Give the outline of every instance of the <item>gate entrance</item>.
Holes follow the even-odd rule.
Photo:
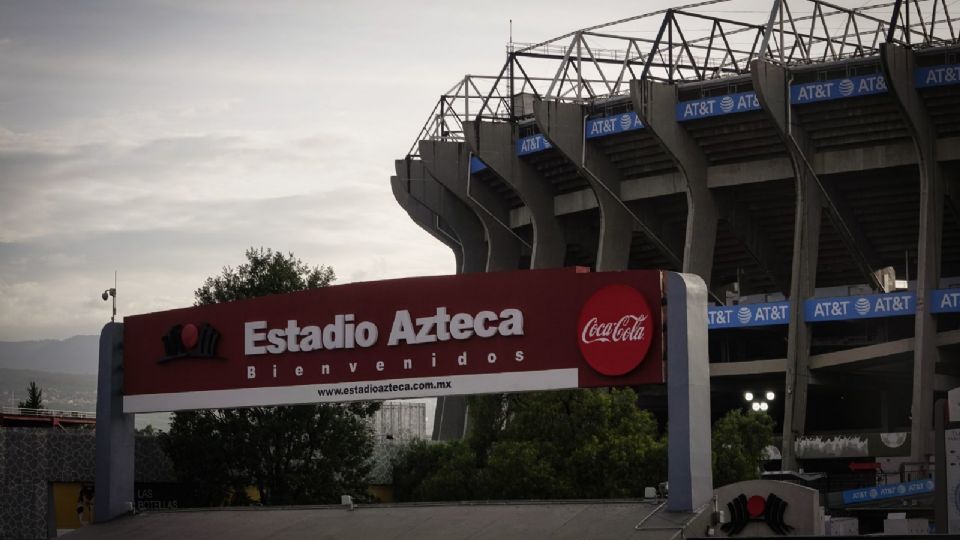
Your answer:
[[[712,492],[706,306],[706,287],[697,276],[660,271],[590,272],[584,269],[556,269],[416,278],[351,284],[128,317],[124,323],[108,323],[102,331],[98,391],[97,467],[98,521],[124,514],[133,498],[133,413],[163,411],[357,401],[668,383],[670,511],[692,511],[708,501]]]

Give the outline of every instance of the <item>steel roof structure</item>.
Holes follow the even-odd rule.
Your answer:
[[[932,453],[929,441],[935,396],[960,384],[954,360],[960,353],[960,282],[960,23],[948,0],[911,0],[843,5],[815,0],[776,0],[762,13],[744,2],[712,0],[584,28],[537,44],[508,44],[505,63],[495,75],[467,75],[443,93],[392,178],[393,194],[415,222],[453,250],[460,272],[584,265],[599,270],[659,268],[700,274],[712,292],[710,343],[714,414],[742,405],[743,389],[771,388],[780,397],[770,410],[782,427],[784,468],[796,468],[805,448],[799,441],[836,432],[865,437],[871,433],[909,432],[901,454],[921,463]],[[463,403],[448,399],[440,438],[462,433]]]

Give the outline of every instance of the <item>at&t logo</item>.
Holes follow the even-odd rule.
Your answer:
[[[650,308],[645,298],[634,288],[624,285],[610,285],[599,290],[583,305],[578,322],[579,335],[578,344],[582,355],[589,365],[598,372],[605,375],[616,376],[626,374],[638,366],[645,358],[652,342],[653,322]]]
[[[735,103],[733,98],[729,95],[723,97],[720,102],[720,108],[724,113],[728,113],[732,111],[734,107]]]
[[[839,85],[839,90],[842,95],[846,97],[851,95],[854,91],[855,87],[853,81],[849,79],[843,79]]]

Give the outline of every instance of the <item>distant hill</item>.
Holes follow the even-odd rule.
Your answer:
[[[11,342],[0,342],[0,369],[23,369],[70,374],[97,374],[99,347],[99,336],[91,335],[81,335],[62,340],[54,340]]]
[[[65,374],[31,370],[9,369],[0,368],[0,406],[16,406],[17,402],[26,398],[26,390],[30,382],[36,382],[41,389],[44,406],[49,409],[95,412],[96,406],[97,376],[93,374]]]
[[[36,382],[41,389],[44,407],[48,409],[92,412],[96,412],[97,384],[97,374],[75,374],[0,368],[0,406],[16,406],[18,401],[25,399],[29,382]],[[135,424],[137,428],[142,428],[149,424],[160,430],[169,431],[170,413],[136,414]]]

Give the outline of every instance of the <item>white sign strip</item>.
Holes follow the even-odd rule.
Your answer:
[[[329,402],[344,402],[490,393],[565,389],[578,387],[578,369],[571,368],[550,370],[403,379],[289,386],[132,395],[123,397],[123,413],[161,412],[181,410],[284,405]]]

